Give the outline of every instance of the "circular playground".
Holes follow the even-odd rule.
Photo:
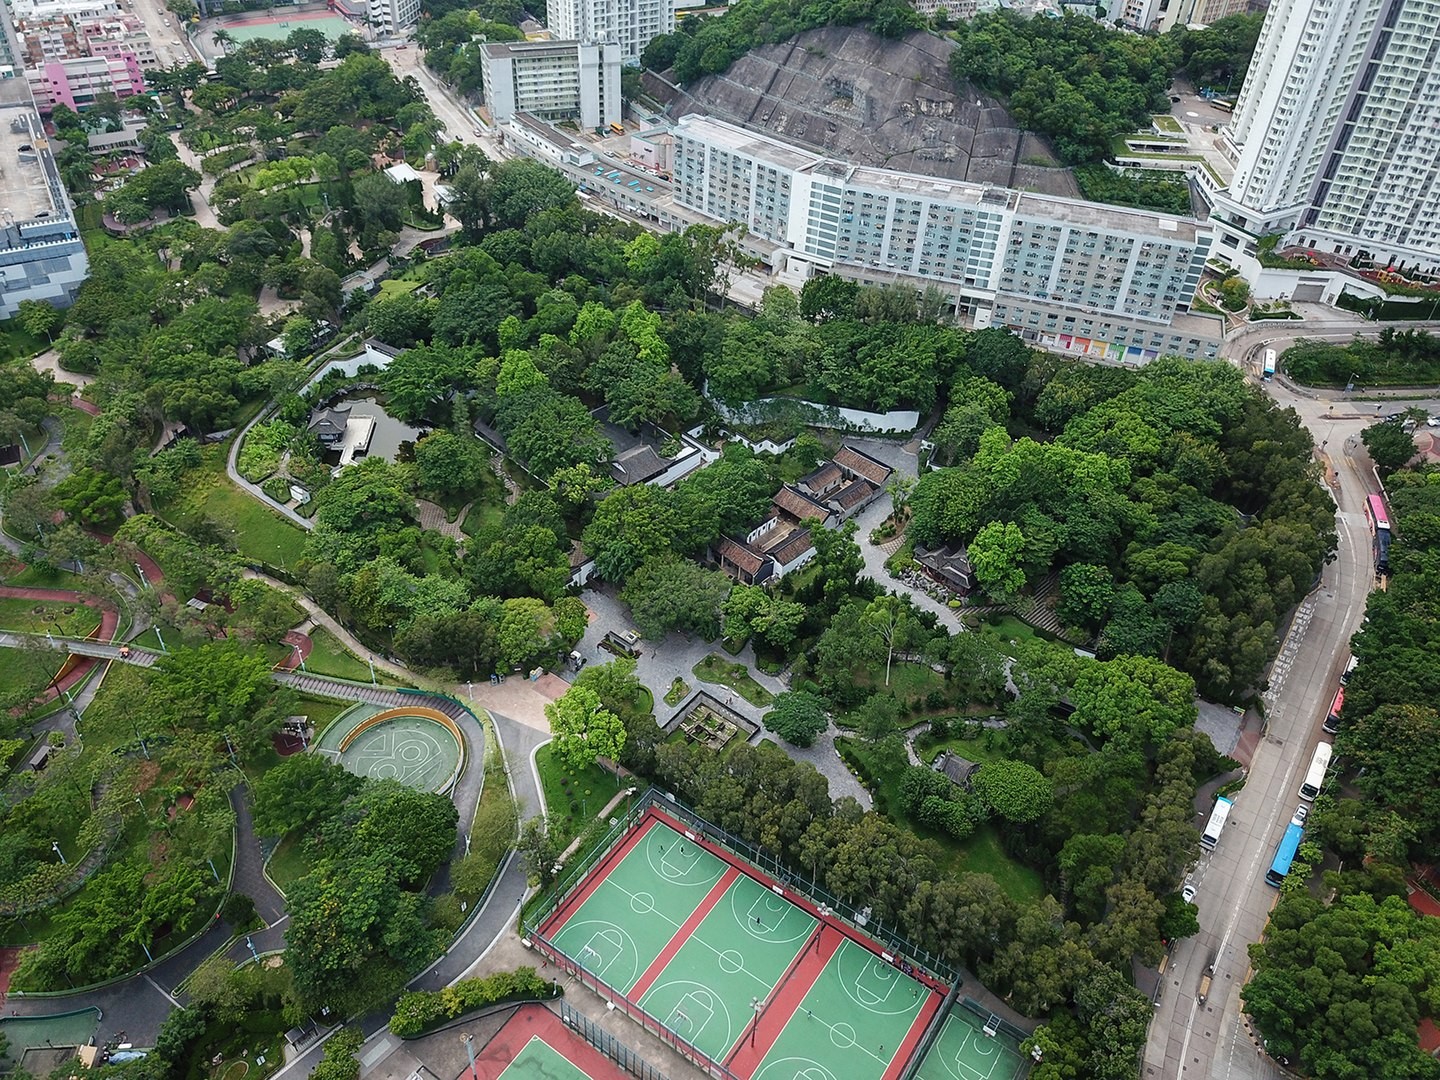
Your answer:
[[[459,778],[465,763],[465,738],[453,719],[437,710],[421,706],[406,706],[379,711],[359,706],[344,714],[328,727],[316,743],[316,751],[330,756],[353,774],[378,779],[394,779],[418,790],[447,794]]]

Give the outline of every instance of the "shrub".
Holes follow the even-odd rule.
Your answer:
[[[391,1032],[402,1038],[413,1038],[462,1015],[495,1004],[512,1001],[544,1000],[558,995],[556,985],[540,977],[532,967],[521,967],[512,972],[501,972],[485,977],[465,980],[439,991],[410,991],[401,995],[389,1025]]]
[[[290,484],[288,478],[280,475],[272,475],[261,484],[261,488],[265,495],[278,503],[285,504],[290,500]]]

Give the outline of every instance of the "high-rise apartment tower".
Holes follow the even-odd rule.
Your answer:
[[[1233,148],[1237,167],[1228,189],[1215,197],[1215,216],[1254,237],[1283,232],[1285,246],[1299,246],[1342,257],[1362,254],[1382,264],[1392,262],[1431,271],[1440,266],[1440,19],[1440,0],[1272,0],[1226,137]]]
[[[637,65],[645,47],[653,38],[675,30],[675,8],[673,0],[547,0],[547,26],[556,39],[620,45],[622,64]]]

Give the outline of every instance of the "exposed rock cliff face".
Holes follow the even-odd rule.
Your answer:
[[[838,27],[805,32],[788,42],[755,48],[720,75],[707,76],[685,90],[650,72],[645,77],[646,92],[668,107],[673,119],[693,112],[711,115],[858,164],[1067,196],[1080,195],[1072,173],[1059,165],[1042,138],[1021,131],[997,100],[953,81],[947,66],[953,43],[919,32],[899,40],[884,39],[862,29]]]

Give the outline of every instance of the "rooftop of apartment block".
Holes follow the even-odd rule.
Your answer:
[[[579,41],[541,41],[495,42],[482,44],[482,51],[491,59],[503,59],[508,57],[565,58],[574,58]]]
[[[56,210],[42,159],[51,153],[25,79],[0,80],[0,216],[8,215],[17,223],[55,214]]]
[[[817,176],[863,188],[997,211],[1012,210],[1022,216],[1045,218],[1074,225],[1173,238],[1178,242],[1193,242],[1197,236],[1197,221],[1144,210],[1089,203],[1077,199],[1032,193],[821,158],[767,135],[752,132],[730,122],[691,114],[677,124],[677,135],[687,131],[728,149],[760,157],[786,167],[809,170]]]

